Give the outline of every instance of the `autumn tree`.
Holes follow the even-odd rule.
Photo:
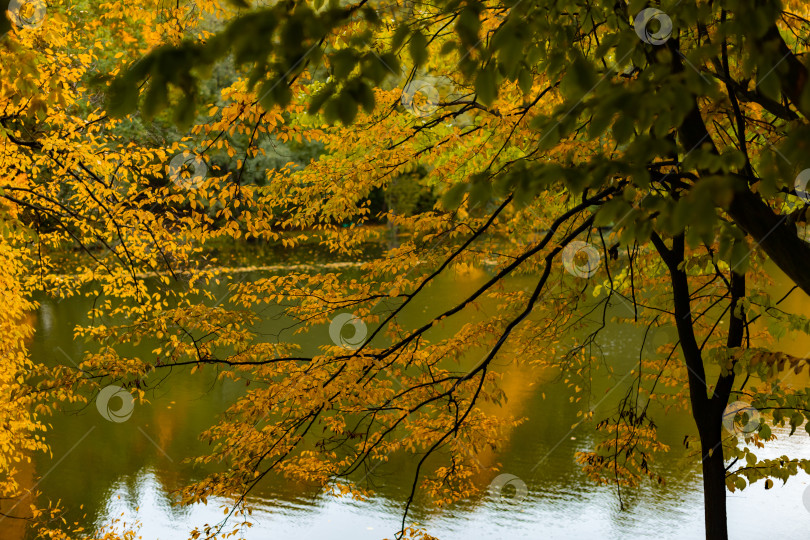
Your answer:
[[[184,489],[184,504],[224,495],[233,499],[229,524],[249,511],[248,493],[270,473],[314,481],[339,494],[364,495],[363,485],[343,482],[400,452],[418,455],[400,534],[410,534],[409,508],[421,488],[440,505],[478,492],[475,454],[520,420],[487,413],[482,405],[506,399],[493,366],[498,359],[514,358],[570,373],[573,395],[604,437],[598,446],[578,459],[596,481],[631,487],[644,477],[658,478],[653,458],[663,450],[648,403],[655,400],[690,408],[697,427],[704,483],[706,538],[727,539],[725,491],[810,469],[806,459],[760,460],[741,442],[768,443],[772,425],[803,424],[810,395],[781,383],[785,369],[802,370],[806,362],[753,343],[768,343],[781,328],[808,331],[806,318],[780,310],[782,299],[768,296],[766,267],[773,263],[807,294],[810,249],[796,227],[805,221],[807,163],[806,9],[802,3],[737,0],[718,2],[501,2],[457,1],[386,3],[285,2],[269,6],[188,4],[147,14],[121,6],[107,11],[125,33],[139,17],[149,17],[161,30],[135,32],[121,72],[109,73],[105,107],[74,118],[71,106],[95,97],[80,85],[86,74],[71,55],[49,57],[21,90],[5,82],[5,192],[10,245],[32,270],[25,290],[98,296],[92,323],[76,332],[99,343],[78,370],[30,368],[32,388],[52,399],[86,399],[86,391],[113,380],[140,395],[151,374],[190,364],[253,384],[203,436],[213,447],[198,463],[226,462],[228,468]],[[408,235],[363,266],[362,280],[300,271],[241,283],[201,256],[207,245],[224,240],[281,242],[290,249],[314,237],[338,259],[358,259],[378,233],[366,224],[384,218]],[[594,418],[585,384],[604,323],[572,350],[561,342],[592,312],[607,320],[611,304],[620,301],[631,307],[620,319],[646,331],[674,327],[678,340],[639,352],[638,378],[608,418]],[[490,279],[449,307],[406,319],[441,273],[495,261]],[[244,181],[243,173],[268,139],[319,145],[323,152],[306,165],[268,168],[264,186]],[[174,146],[155,148],[116,139],[100,128],[139,115],[146,123],[167,114],[189,135]],[[297,334],[335,326],[334,344],[309,355],[285,338],[269,341],[253,329],[262,307],[279,305]],[[404,182],[439,202],[428,207],[371,211],[373,194]],[[211,103],[199,91],[212,68],[232,62],[240,76]],[[55,274],[52,255],[71,242],[86,251],[69,279]],[[150,358],[125,358],[118,345],[158,339]],[[26,69],[19,55],[38,54],[35,42],[4,54],[4,69]],[[18,39],[68,39],[56,20]],[[223,303],[206,292],[209,280],[229,280],[231,296]],[[491,318],[467,319],[469,308],[485,300],[499,306]],[[214,151],[229,156],[227,171],[208,171]],[[193,534],[212,537],[224,531],[225,522],[202,527]],[[223,22],[219,27],[200,28],[201,10]],[[451,324],[454,336],[441,339],[432,329]],[[43,86],[52,90],[46,99],[28,99]],[[339,333],[345,323],[357,330],[352,338]],[[532,283],[526,289],[510,285],[516,278]]]

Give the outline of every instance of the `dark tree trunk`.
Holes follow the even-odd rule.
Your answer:
[[[722,417],[730,399],[734,378],[733,370],[719,377],[710,398],[700,349],[695,338],[691,311],[687,275],[677,267],[684,259],[683,235],[675,236],[670,250],[658,235],[652,235],[652,241],[668,267],[672,280],[676,322],[688,375],[692,411],[700,436],[704,490],[706,540],[727,540],[726,475],[722,444]],[[810,275],[805,271],[810,257],[810,246],[797,236],[795,227],[785,221],[787,216],[777,214],[748,184],[756,182],[749,163],[745,165],[745,176],[738,177],[738,186],[726,211],[733,221],[754,239],[755,246],[763,250],[805,293],[810,294]],[[806,68],[784,42],[777,28],[774,24],[765,36],[753,42],[761,50],[778,50],[780,58],[787,59],[787,70],[777,72],[783,92],[804,117],[810,117],[810,112],[802,98],[809,76]],[[714,153],[718,154],[716,146],[703,121],[697,101],[677,131],[683,147],[689,151],[707,143]],[[727,347],[738,347],[742,345],[746,320],[735,310],[739,301],[745,294],[745,276],[732,272],[730,287],[731,297],[730,322]],[[671,49],[672,66],[675,71],[682,71],[678,40],[674,38],[667,41],[665,46]],[[745,122],[737,109],[740,147],[745,148]],[[736,109],[734,90],[729,87],[729,95]],[[732,271],[742,261],[733,261]],[[697,171],[702,178],[707,171]]]
[[[650,238],[669,269],[673,291],[674,313],[682,350],[687,368],[692,412],[700,437],[704,494],[704,511],[706,540],[728,540],[726,502],[725,467],[722,443],[723,415],[728,404],[734,380],[733,370],[719,376],[710,398],[700,347],[695,336],[690,301],[689,285],[687,275],[680,267],[685,255],[684,237],[680,234],[674,238],[671,249],[667,247],[661,238],[654,234]],[[745,294],[745,280],[743,275],[732,273],[730,284],[731,301],[730,310],[731,315],[727,343],[728,347],[738,347],[742,343],[745,323],[736,310],[738,302]]]
[[[725,473],[725,468],[721,438],[721,418],[713,418],[711,429],[705,435],[701,435],[702,469],[703,479],[705,527],[707,540],[728,540],[727,523]]]
[[[704,514],[707,540],[728,540],[727,525],[726,490],[725,480],[726,472],[722,443],[723,431],[723,416],[729,401],[735,377],[732,369],[729,373],[719,376],[713,394],[708,404],[707,416],[702,426],[698,425],[700,431],[704,493]],[[738,347],[742,345],[746,321],[743,314],[737,311],[738,304],[745,295],[745,276],[732,272],[730,283],[731,302],[730,307],[730,321],[727,342],[727,347]]]

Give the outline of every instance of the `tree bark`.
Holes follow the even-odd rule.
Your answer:
[[[714,415],[705,419],[704,433],[700,435],[702,458],[702,465],[704,504],[704,516],[706,540],[728,540],[725,474],[725,466],[722,445],[721,433],[722,425],[722,410],[719,417]]]
[[[742,188],[735,194],[727,212],[734,222],[753,238],[757,247],[761,248],[780,269],[798,286],[810,296],[810,274],[807,270],[810,259],[810,245],[798,237],[795,227],[787,222],[787,216],[779,216],[757,195],[753,193],[746,187]]]
[[[653,234],[651,240],[668,268],[672,282],[675,319],[684,358],[687,368],[692,414],[698,430],[701,449],[703,482],[705,531],[707,540],[728,540],[725,475],[725,467],[722,443],[722,421],[734,380],[733,370],[719,377],[711,398],[709,398],[705,371],[700,347],[695,336],[691,309],[688,276],[679,266],[685,255],[685,243],[683,234],[674,237],[671,250],[658,235]],[[727,346],[739,346],[743,338],[744,320],[735,313],[736,305],[745,292],[744,276],[732,272],[731,283],[731,317]]]

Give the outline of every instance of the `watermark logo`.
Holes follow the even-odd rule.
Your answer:
[[[439,106],[439,91],[429,83],[422,80],[413,80],[403,90],[401,97],[401,103],[411,113],[418,117],[423,117],[432,114]]]
[[[505,473],[496,477],[489,485],[489,491],[492,496],[511,503],[516,504],[524,500],[528,494],[528,489],[526,483],[518,477],[511,474]]]
[[[810,485],[803,491],[802,501],[807,511],[810,512]]]
[[[23,29],[35,29],[42,25],[45,17],[46,7],[44,0],[10,0],[8,7],[8,13],[10,21],[17,27]]]
[[[722,420],[724,428],[729,432],[746,435],[756,431],[760,425],[760,412],[745,401],[736,401],[729,404],[724,411]],[[740,426],[735,420],[740,416],[741,420],[745,420],[744,424]]]
[[[572,275],[582,278],[588,278],[595,274],[599,267],[601,261],[601,257],[598,250],[589,243],[581,241],[572,241],[563,249],[562,258],[564,268]],[[586,264],[582,265],[576,263],[575,259],[580,252],[588,258]]]
[[[637,14],[634,20],[634,29],[639,38],[644,42],[653,45],[661,45],[667,41],[672,34],[673,26],[671,19],[666,13],[656,8],[646,8]],[[658,23],[658,31],[651,31],[650,26],[654,21]]]
[[[347,349],[356,350],[361,346],[367,335],[367,326],[362,320],[351,313],[343,313],[338,315],[331,321],[329,329],[329,334],[334,344],[339,345]],[[354,330],[352,335],[348,337],[343,336],[343,330],[347,325],[352,326]]]
[[[132,415],[134,408],[134,398],[131,393],[119,386],[113,385],[109,385],[101,390],[96,400],[96,405],[99,412],[106,420],[117,423],[122,423],[129,419]],[[114,408],[110,402],[115,398],[121,399],[121,404],[118,408]]]
[[[808,183],[810,183],[810,168],[801,171],[797,176],[794,182],[794,188],[796,192],[796,195],[800,198],[806,203],[810,204],[810,194],[808,194],[807,187]]]
[[[193,152],[187,150],[175,155],[170,162],[168,168],[168,175],[174,184],[183,189],[193,190],[199,188],[206,176],[208,168],[206,163],[202,156]]]

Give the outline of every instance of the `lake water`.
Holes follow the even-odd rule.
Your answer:
[[[687,450],[682,444],[685,435],[696,435],[691,418],[684,413],[657,415],[660,437],[672,449],[656,461],[667,482],[663,486],[648,484],[622,493],[625,509],[621,510],[614,486],[596,486],[584,476],[574,459],[575,452],[592,449],[595,438],[592,424],[578,425],[577,409],[556,374],[505,360],[498,365],[509,400],[503,411],[529,419],[512,430],[502,449],[477,456],[485,466],[501,463],[500,472],[476,479],[485,488],[501,473],[515,476],[514,487],[525,483],[526,491],[506,489],[452,505],[439,512],[419,501],[410,517],[442,540],[465,540],[483,538],[602,539],[651,538],[658,540],[703,537],[701,480],[693,446]],[[102,419],[94,405],[54,415],[48,437],[54,456],[37,456],[32,470],[22,472],[24,478],[42,477],[34,487],[69,510],[65,517],[93,528],[120,518],[128,523],[139,522],[144,540],[172,540],[184,538],[193,527],[222,520],[221,500],[191,507],[172,507],[170,492],[206,473],[182,462],[186,458],[204,453],[207,448],[196,438],[245,388],[233,382],[215,382],[215,374],[210,368],[192,376],[179,369],[148,394],[150,404],[136,405],[132,418],[120,424]],[[254,526],[243,533],[245,539],[391,539],[397,531],[412,477],[414,461],[406,456],[393,455],[390,462],[378,468],[371,477],[354,479],[375,488],[376,496],[363,502],[320,495],[316,486],[292,483],[281,478],[269,478],[252,493]],[[808,538],[810,512],[802,502],[810,480],[804,473],[765,491],[763,481],[728,496],[731,538]],[[35,317],[36,336],[30,346],[34,361],[50,363],[79,363],[84,345],[72,339],[72,330],[88,310],[88,299],[76,298],[57,302],[44,300]],[[600,343],[614,374],[612,378],[602,377],[591,389],[598,419],[614,408],[636,360],[642,336],[637,329],[613,324]],[[446,275],[424,296],[437,306],[469,290],[485,279],[484,271],[462,276]],[[792,437],[778,429],[779,440],[756,453],[760,457],[790,456],[810,459],[810,439],[802,428]],[[26,537],[21,527],[6,520],[0,523],[0,538],[14,540]],[[810,348],[807,338],[783,346],[795,354],[805,354]],[[278,330],[284,321],[266,322],[266,331]],[[807,297],[796,299],[798,308]]]

